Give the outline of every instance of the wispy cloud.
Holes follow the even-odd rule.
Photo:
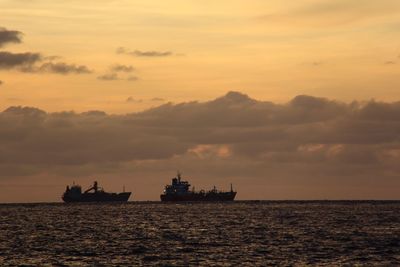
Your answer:
[[[158,102],[166,101],[165,100],[165,99],[157,97],[155,97],[151,99],[151,101]]]
[[[120,78],[119,78],[117,73],[108,73],[101,75],[97,77],[97,79],[105,81],[109,81],[120,80]]]
[[[327,27],[325,26],[336,27],[342,25],[348,25],[360,22],[371,21],[376,24],[376,18],[383,17],[383,18],[399,14],[400,2],[391,0],[385,0],[379,1],[369,0],[363,1],[362,6],[358,0],[337,0],[335,1],[318,1],[299,7],[288,8],[283,11],[279,11],[263,15],[258,17],[259,20],[281,26],[296,27],[310,26],[317,27]]]
[[[38,67],[38,71],[43,72],[55,73],[60,74],[64,74],[64,75],[73,73],[74,74],[85,74],[92,73],[92,72],[87,66],[81,65],[69,64],[62,62],[52,63],[54,62],[47,62]]]
[[[387,61],[383,63],[386,65],[394,65],[397,63],[394,61]]]
[[[144,101],[141,99],[136,99],[130,96],[130,98],[129,96],[126,100],[126,102],[135,103],[140,103]]]
[[[139,79],[135,76],[131,75],[130,76],[126,76],[126,75],[135,71],[135,69],[133,66],[129,65],[117,64],[113,64],[115,65],[110,66],[108,70],[105,74],[98,76],[97,79],[105,81],[116,81],[118,80],[135,81]]]
[[[136,69],[133,66],[129,65],[115,64],[110,67],[110,70],[114,72],[124,72],[129,73],[134,71]]]
[[[175,55],[170,51],[153,51],[155,50],[149,51],[133,50],[133,51],[123,47],[119,47],[116,51],[117,54],[125,54],[140,57],[165,57]]]
[[[165,102],[165,99],[156,97],[155,98],[147,99],[138,99],[131,96],[126,99],[126,102],[138,103],[147,102]]]
[[[121,77],[115,72],[111,73],[106,73],[97,77],[97,79],[105,81],[115,81],[119,80],[132,81],[137,81],[139,78],[135,76]]]

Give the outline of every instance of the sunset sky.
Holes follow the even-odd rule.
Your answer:
[[[400,193],[400,78],[400,0],[258,1],[231,0],[227,1],[168,1],[98,0],[94,1],[4,0],[0,2],[0,111],[0,181],[0,202],[59,201],[65,185],[74,181],[86,186],[96,178],[107,190],[120,191],[123,185],[134,193],[133,200],[157,200],[163,188],[179,169],[197,188],[208,188],[214,185],[227,190],[231,181],[238,190],[238,199],[400,199]]]

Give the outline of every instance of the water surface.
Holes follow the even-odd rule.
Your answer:
[[[219,266],[310,265],[324,266],[357,264],[362,266],[381,265],[400,265],[400,202],[278,202],[258,201],[254,202],[171,204],[154,202],[146,203],[137,202],[121,204],[0,204],[0,266],[26,265],[31,266],[119,266],[123,265],[176,266]]]

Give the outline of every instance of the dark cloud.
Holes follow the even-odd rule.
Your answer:
[[[242,187],[241,193],[246,194],[246,190],[262,195],[260,187],[267,188],[274,184],[286,188],[283,193],[302,187],[322,191],[329,196],[331,189],[337,187],[338,196],[342,196],[338,186],[349,187],[369,181],[371,194],[376,186],[387,188],[400,185],[398,177],[400,154],[400,102],[388,103],[374,101],[343,103],[323,98],[301,95],[284,104],[256,100],[237,92],[230,92],[224,96],[208,102],[190,102],[175,104],[169,103],[138,113],[118,115],[109,115],[99,111],[80,113],[68,112],[48,113],[35,108],[23,107],[12,107],[0,113],[0,176],[6,177],[14,174],[13,170],[19,169],[18,175],[31,175],[35,173],[52,173],[74,175],[95,172],[143,172],[150,176],[156,172],[168,175],[165,171],[173,171],[180,168],[189,173],[196,173],[209,182],[237,180]],[[315,196],[316,192],[307,191],[310,196]],[[253,181],[259,188],[250,187]],[[128,102],[139,101],[129,97]],[[321,183],[328,187],[321,190]]]
[[[83,65],[68,64],[63,62],[53,62],[51,61],[60,58],[57,56],[44,56],[40,53],[32,52],[18,53],[14,53],[6,51],[0,51],[0,70],[7,70],[14,69],[25,72],[46,72],[51,73],[64,74],[64,75],[73,73],[76,74],[83,74],[92,72],[89,68]],[[0,47],[7,43],[20,43],[22,33],[18,31],[10,31],[0,27]]]
[[[2,79],[1,81],[0,79],[0,85],[4,84],[3,83]]]
[[[57,63],[50,62],[46,62],[36,69],[40,72],[47,72],[51,73],[64,74],[64,75],[69,74],[85,74],[92,73],[92,72],[87,66],[81,65],[69,64],[62,62],[55,62]]]
[[[108,81],[120,80],[120,78],[119,78],[117,73],[107,73],[102,75],[101,75],[97,77],[99,80]]]
[[[116,54],[126,54],[139,57],[164,57],[171,56],[174,54],[170,51],[144,51],[136,50],[132,51],[123,47],[119,47],[116,52],[118,53]]]
[[[24,53],[13,53],[4,51],[0,51],[0,69],[7,69],[20,68],[20,67],[24,68],[28,68],[32,67],[35,63],[39,62],[42,58],[42,57],[40,53],[32,53],[28,52]]]
[[[84,74],[93,72],[89,68],[83,65],[68,64],[63,62],[47,62],[41,63],[43,60],[43,56],[39,53],[33,53],[29,52],[21,53],[13,53],[4,51],[0,51],[0,69],[6,70],[15,69],[24,72],[30,72],[34,73],[43,72],[61,74]]]
[[[393,65],[397,63],[394,61],[387,61],[383,64],[388,65]]]
[[[134,71],[136,69],[133,66],[129,65],[116,64],[110,67],[110,69],[111,71],[116,72],[124,72],[129,73]]]
[[[135,81],[139,80],[139,78],[135,76],[129,76],[128,78],[127,76],[127,81]]]
[[[1,47],[8,43],[21,43],[22,41],[22,33],[18,31],[12,30],[7,30],[6,28],[0,27],[0,47]]]

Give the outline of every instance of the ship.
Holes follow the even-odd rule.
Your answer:
[[[116,193],[104,192],[103,188],[99,187],[97,181],[95,181],[92,187],[89,188],[82,193],[82,189],[80,185],[73,184],[71,187],[67,186],[66,190],[62,196],[62,200],[67,203],[74,202],[127,202],[132,192],[125,192],[125,190],[120,193]]]
[[[208,191],[201,190],[196,192],[194,189],[190,191],[190,186],[189,182],[181,180],[181,175],[178,171],[177,177],[172,179],[172,184],[165,186],[164,192],[160,196],[162,202],[196,201],[211,201],[215,202],[220,201],[233,201],[237,193],[238,192],[234,191],[231,183],[231,190],[226,192],[217,190],[214,185],[214,188]]]

